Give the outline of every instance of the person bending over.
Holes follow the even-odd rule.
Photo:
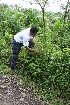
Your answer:
[[[29,51],[34,52],[38,54],[40,52],[37,50],[32,49],[32,48],[35,44],[34,40],[33,39],[36,34],[37,34],[38,30],[36,27],[31,27],[33,28],[28,28],[23,30],[19,32],[15,35],[13,40],[12,43],[12,50],[11,63],[11,68],[12,70],[16,70],[16,63],[18,56],[18,55],[20,52],[22,46],[26,46],[24,47]]]

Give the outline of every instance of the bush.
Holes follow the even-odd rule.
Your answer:
[[[7,32],[6,34],[0,41],[0,56],[1,60],[0,58],[0,64],[5,64],[9,65],[10,63],[10,59],[12,50],[11,49],[12,45],[11,41],[12,43],[12,35],[9,35]]]

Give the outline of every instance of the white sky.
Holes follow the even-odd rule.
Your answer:
[[[10,5],[13,4],[17,4],[23,7],[24,8],[34,8],[40,10],[40,6],[36,4],[30,5],[29,1],[28,3],[29,0],[28,0],[27,1],[27,3],[25,2],[23,2],[27,0],[22,0],[0,0],[0,3],[6,3]],[[69,0],[47,0],[50,1],[50,5],[48,6],[46,10],[48,11],[57,12],[61,11],[60,5],[61,6],[63,4],[67,4],[65,3]],[[57,1],[58,1],[58,2],[57,3]]]

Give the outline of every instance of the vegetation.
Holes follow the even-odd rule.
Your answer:
[[[45,12],[45,13],[44,17],[43,17],[42,16],[41,12],[38,11],[33,9],[34,10],[28,9],[23,9],[19,8],[16,4],[13,8],[13,6],[9,6],[4,4],[0,4],[0,46],[0,72],[10,73],[11,72],[9,67],[8,67],[10,64],[11,55],[12,49],[11,51],[12,43],[12,39],[15,34],[19,31],[27,27],[36,26],[37,26],[39,30],[38,34],[35,38],[35,39],[37,43],[35,46],[36,49],[40,50],[40,54],[38,55],[34,53],[30,52],[27,52],[24,47],[22,49],[19,55],[18,62],[17,60],[18,75],[25,79],[26,82],[33,85],[34,83],[34,88],[36,88],[36,94],[42,97],[44,100],[49,101],[50,105],[68,105],[70,101],[69,102],[70,96],[70,21],[70,13],[68,12],[69,6],[69,2],[68,2],[64,11],[67,10],[63,14],[58,12],[58,13]],[[43,27],[43,23],[43,19],[44,18],[45,26]],[[45,32],[45,37],[43,31],[45,27]]]

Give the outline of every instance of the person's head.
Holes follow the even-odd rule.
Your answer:
[[[32,27],[30,30],[30,35],[35,36],[38,31],[39,30],[35,27]]]

